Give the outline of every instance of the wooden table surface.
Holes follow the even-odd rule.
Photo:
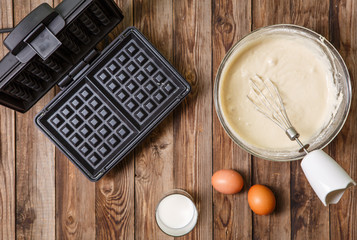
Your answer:
[[[193,195],[199,211],[199,220],[195,229],[188,235],[179,239],[324,239],[357,239],[357,187],[349,189],[337,205],[324,207],[312,190],[302,172],[299,161],[278,163],[258,159],[246,153],[231,141],[220,125],[213,104],[213,85],[217,69],[224,55],[235,42],[253,30],[268,25],[280,23],[292,23],[310,28],[326,37],[339,51],[346,62],[354,86],[357,79],[357,2],[352,0],[312,0],[308,1],[264,0],[241,1],[221,0],[116,0],[125,15],[124,21],[110,35],[111,40],[125,28],[133,25],[140,29],[147,37],[192,85],[192,92],[182,104],[122,162],[97,183],[90,182],[74,166],[34,125],[33,118],[55,95],[58,90],[53,89],[25,115],[0,106],[1,143],[0,148],[0,239],[136,239],[172,239],[161,232],[155,224],[154,213],[157,202],[163,194],[175,188],[183,188]],[[350,115],[342,131],[326,150],[356,181],[357,177],[357,99],[353,98]],[[59,0],[0,0],[0,28],[11,28],[33,9],[43,2],[56,6]],[[277,208],[273,214],[266,216],[257,216],[248,208],[247,197],[248,187],[255,183],[265,184],[273,190],[277,199]],[[227,196],[212,190],[210,179],[213,172],[223,168],[234,168],[244,176],[245,186],[241,193]],[[1,44],[1,56],[8,52]],[[1,34],[2,41],[8,34]]]

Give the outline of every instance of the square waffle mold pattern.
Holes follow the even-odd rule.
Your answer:
[[[72,161],[92,180],[97,180],[107,172],[131,150],[165,117],[177,106],[189,92],[190,86],[135,28],[129,28],[108,47],[103,52],[83,76],[70,85],[65,91],[54,99],[36,118],[36,123]]]

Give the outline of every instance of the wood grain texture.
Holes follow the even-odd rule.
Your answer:
[[[349,116],[345,125],[340,133],[334,141],[330,153],[335,160],[346,170],[355,181],[357,180],[357,163],[356,159],[357,139],[356,140],[357,128],[356,124],[357,118],[357,98],[356,100],[357,90],[356,86],[357,80],[357,6],[356,1],[346,0],[333,0],[331,4],[330,34],[332,43],[337,49],[345,61],[349,71],[352,83],[352,101]],[[337,205],[330,206],[330,239],[357,239],[357,187],[348,189]]]
[[[301,170],[300,161],[289,163],[276,163],[254,158],[235,145],[221,127],[213,106],[213,83],[221,60],[232,45],[252,30],[275,23],[292,23],[308,27],[329,39],[345,60],[351,76],[353,95],[356,95],[357,63],[357,6],[354,0],[315,0],[311,1],[293,0],[247,0],[243,1],[223,0],[212,1],[204,0],[147,0],[115,0],[124,13],[124,19],[99,47],[104,47],[128,26],[136,25],[144,34],[192,85],[192,91],[186,100],[125,159],[98,183],[92,183],[33,125],[33,118],[54,96],[55,90],[51,91],[26,114],[20,114],[0,106],[0,239],[129,239],[173,239],[160,231],[155,222],[155,207],[161,196],[174,188],[182,188],[192,194],[199,210],[199,221],[195,229],[188,235],[177,239],[207,240],[212,239],[280,239],[357,240],[357,187],[348,189],[338,204],[324,207],[311,188]],[[356,143],[357,100],[353,96],[350,114],[342,131],[326,150],[357,181]],[[10,28],[41,3],[58,4],[61,0],[0,0],[0,28]],[[247,202],[247,193],[250,186],[256,183],[265,184],[273,190],[278,200],[276,212],[268,216],[257,216],[250,211]],[[234,168],[244,176],[245,186],[241,193],[229,196],[211,190],[210,179],[213,172],[223,168]],[[0,57],[8,51],[0,42]],[[0,34],[0,40],[4,40],[6,34]]]
[[[135,227],[136,239],[146,239],[149,237],[156,240],[163,239],[174,239],[161,232],[156,224],[155,217],[155,209],[161,197],[173,188],[173,147],[174,142],[173,135],[173,120],[172,114],[167,118],[136,148],[135,165]],[[172,63],[173,57],[173,30],[172,32],[173,22],[172,14],[173,6],[171,0],[164,1],[156,0],[138,0],[134,1],[135,13],[134,24],[165,57]]]
[[[99,181],[96,185],[96,199],[95,203],[96,223],[96,239],[134,239],[134,187],[134,153],[132,152],[108,174]],[[116,1],[116,2],[123,12],[124,16],[123,20],[113,32],[110,37],[111,40],[127,27],[132,25],[133,21],[133,0],[125,0],[123,1]]]
[[[15,116],[14,111],[2,106],[0,108],[0,239],[8,239],[10,240],[15,239],[15,204],[16,200],[15,191],[15,138]],[[13,26],[12,11],[12,0],[0,1],[0,24],[1,28],[8,28]],[[0,58],[6,55],[8,51],[4,46],[0,46]],[[2,42],[8,34],[0,34],[0,41]]]
[[[240,148],[231,140],[222,127],[215,111],[213,111],[213,137],[212,141],[213,147],[213,172],[222,169],[235,169],[243,176],[245,186],[239,194],[231,195],[225,195],[213,190],[214,222],[214,239],[251,239],[252,235],[252,213],[248,207],[247,196],[247,190],[249,189],[251,176],[250,171],[251,158],[249,154]],[[251,22],[251,3],[247,1],[243,2],[225,1],[214,1],[213,10],[213,46],[216,46],[212,49],[213,55],[213,83],[215,80],[217,71],[222,60],[229,49],[241,38],[250,32]]]
[[[4,107],[0,107],[0,129],[1,133],[0,138],[1,142],[0,147],[0,205],[0,239],[15,239],[15,170],[15,122],[14,111],[8,109]]]
[[[1,133],[0,137],[1,141],[0,148],[0,187],[0,239],[15,239],[15,170],[15,129],[14,112],[4,107],[0,107],[0,129]]]
[[[212,189],[210,183],[210,179],[212,172],[212,85],[211,76],[212,78],[211,34],[211,1],[203,0],[194,0],[190,1],[174,1],[174,64],[182,75],[189,81],[192,87],[192,91],[183,103],[174,114],[174,137],[175,141],[174,156],[174,177],[175,187],[187,190],[194,198],[199,213],[199,217],[196,229],[181,239],[212,239]]]
[[[290,186],[291,196],[291,231],[292,239],[314,239],[318,238],[325,239],[329,239],[329,209],[322,204],[308,182],[300,166],[301,161],[295,161],[291,163],[291,182]],[[329,10],[330,4],[328,0],[320,1],[319,0],[306,2],[302,1],[293,1],[291,4],[291,23],[303,26],[313,30],[327,38],[329,37]],[[318,8],[314,7],[318,4]]]
[[[96,199],[95,203],[96,209],[96,239],[134,239],[134,185],[133,172],[134,168],[133,163],[133,154],[129,154],[121,163],[112,170],[96,184]]]
[[[60,150],[56,149],[56,227],[56,239],[84,239],[88,240],[95,239],[95,184],[89,181],[68,159]]]
[[[50,92],[26,114],[16,114],[16,186],[17,189],[16,194],[17,203],[16,208],[16,235],[18,239],[55,239],[55,158],[54,154],[55,150],[53,144],[34,126],[33,121],[35,114],[43,108],[45,102],[49,102],[53,96],[53,92]]]
[[[19,239],[55,239],[55,149],[53,144],[34,125],[33,120],[35,116],[54,96],[54,91],[51,90],[33,107],[26,114],[16,113],[16,197],[17,201],[16,208],[16,237]],[[32,10],[45,1],[35,0],[29,1],[14,1],[14,23],[17,24]],[[52,0],[46,3],[52,5]]]
[[[166,193],[172,190],[173,186],[173,172],[172,151],[173,147],[172,130],[172,117],[170,117],[162,123],[161,123],[158,129],[151,133],[143,143],[136,149],[135,168],[135,227],[136,239],[145,239],[149,236],[155,239],[173,239],[160,231],[155,221],[155,209],[161,197]]]
[[[291,217],[289,209],[290,209],[290,163],[284,162],[275,162],[259,159],[254,157],[252,163],[252,184],[262,184],[268,186],[274,192],[277,201],[275,210],[272,215],[265,216],[253,215],[253,239],[290,239],[291,235]],[[291,20],[290,12],[291,6],[289,1],[281,0],[273,1],[257,0],[253,0],[252,30],[269,25],[281,23],[289,23]]]

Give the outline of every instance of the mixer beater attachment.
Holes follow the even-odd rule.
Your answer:
[[[249,80],[250,84],[250,91],[247,97],[249,100],[255,107],[257,111],[258,111],[275,123],[278,126],[283,129],[291,141],[296,141],[299,145],[301,147],[300,152],[304,151],[307,155],[308,154],[307,150],[309,146],[308,144],[304,145],[299,139],[299,134],[296,130],[292,125],[289,119],[280,94],[276,86],[268,78],[264,79],[261,76],[257,75]]]
[[[301,163],[302,170],[310,184],[318,196],[325,206],[338,202],[347,188],[357,184],[340,165],[326,153],[319,149],[309,152],[308,149],[309,145],[304,145],[299,139],[299,134],[292,125],[288,117],[280,94],[276,86],[268,79],[264,79],[257,75],[255,77],[250,79],[250,91],[247,97],[254,105],[256,109],[285,131],[286,135],[293,141],[297,142],[301,148],[299,152],[305,152],[306,154]]]

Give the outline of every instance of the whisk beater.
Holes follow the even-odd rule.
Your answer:
[[[268,78],[264,79],[261,76],[257,75],[249,80],[250,84],[250,91],[247,97],[257,110],[272,121],[278,126],[283,129],[291,141],[296,141],[299,145],[301,147],[300,152],[304,151],[307,155],[308,154],[307,150],[309,146],[308,144],[304,145],[299,139],[299,134],[296,130],[292,125],[289,119],[280,94],[276,86]]]
[[[301,148],[300,151],[304,151],[306,155],[301,162],[301,166],[304,173],[310,184],[318,196],[325,206],[329,204],[336,203],[338,202],[347,188],[356,185],[356,183],[339,164],[321,149],[314,150],[310,152],[307,150],[310,145],[304,145],[299,139],[299,134],[292,125],[288,117],[280,94],[276,86],[268,79],[264,79],[257,75],[255,77],[250,79],[250,91],[247,97],[254,105],[256,109],[285,131],[290,140],[297,142]]]

